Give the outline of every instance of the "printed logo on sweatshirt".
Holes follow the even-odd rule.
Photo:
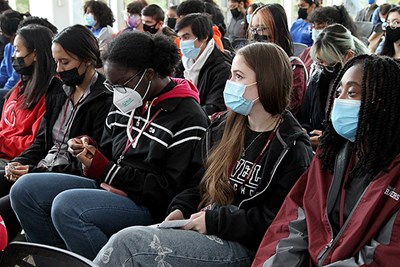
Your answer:
[[[384,194],[386,195],[397,201],[399,201],[400,197],[400,194],[394,191],[397,189],[389,186],[385,189]]]
[[[240,194],[245,195],[252,196],[255,194],[256,190],[258,184],[261,179],[261,172],[260,174],[261,164],[256,164],[252,170],[253,164],[254,163],[244,159],[239,159],[234,169],[231,174],[230,181],[235,191],[239,190]],[[243,184],[246,179],[248,179],[244,186]]]

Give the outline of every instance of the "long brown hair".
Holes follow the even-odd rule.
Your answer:
[[[242,149],[244,146],[247,123],[247,117],[236,113],[230,110],[228,112],[223,135],[219,144],[212,149],[211,153],[206,162],[206,172],[200,184],[200,191],[202,199],[199,208],[214,203],[221,205],[227,205],[233,203],[235,195],[232,187],[229,182],[230,173],[240,156]],[[289,59],[284,50],[276,44],[270,43],[253,43],[244,47],[237,52],[237,55],[243,56],[247,64],[256,73],[257,87],[259,96],[259,100],[266,112],[272,115],[282,114],[288,105],[290,97],[292,78],[292,70]]]

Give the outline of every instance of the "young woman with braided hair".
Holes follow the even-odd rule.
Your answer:
[[[400,72],[400,63],[388,57],[362,55],[350,60],[339,74],[329,98],[327,116],[327,126],[321,138],[321,142],[310,168],[304,173],[287,197],[272,225],[268,228],[252,266],[388,266],[395,265],[400,251],[400,181],[399,177],[400,167],[400,92],[398,88],[400,76],[394,74]]]

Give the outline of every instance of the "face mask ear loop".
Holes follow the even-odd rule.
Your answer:
[[[133,138],[131,134],[132,121],[134,117],[134,114],[136,109],[135,109],[131,111],[131,114],[128,121],[127,129],[127,134],[129,141],[133,142]],[[145,72],[146,74],[147,69],[146,68],[141,78],[133,90],[137,90],[136,89],[142,80],[144,76]],[[150,81],[144,97],[142,99],[146,96],[149,90],[151,83],[151,81]],[[141,133],[140,132],[134,144],[134,148],[135,148],[138,140]]]
[[[246,88],[250,86],[255,85],[258,83],[256,82],[252,83],[247,85],[245,85],[245,89]],[[255,102],[260,98],[258,96],[256,99],[252,100],[253,104]]]
[[[136,91],[136,90],[138,86],[141,82],[142,81],[147,70],[146,68],[145,70],[141,77],[139,81],[136,85],[132,90]]]
[[[148,93],[151,86],[151,81],[150,79],[148,86],[144,95],[142,98],[142,100],[144,100]]]
[[[131,127],[133,127],[132,122],[132,121],[134,117],[135,110],[134,108],[131,112],[128,122],[126,130],[129,141],[132,142],[133,140],[132,136],[131,135],[131,131],[132,133]]]
[[[144,128],[145,130],[150,122],[151,124],[150,119],[151,108],[153,104],[153,102],[158,98],[154,98],[156,99],[153,99],[149,106],[146,119],[146,123],[144,125],[141,129],[139,133],[136,138],[135,142],[132,145],[133,148],[135,149],[139,140],[139,139],[144,131]]]

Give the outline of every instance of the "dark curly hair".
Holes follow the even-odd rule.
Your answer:
[[[135,32],[129,32],[121,35],[114,40],[105,54],[103,58],[106,61],[116,63],[125,67],[137,70],[144,70],[148,68],[152,68],[162,77],[170,76],[174,71],[179,61],[178,49],[174,43],[162,34],[157,34],[153,36],[145,33]]]
[[[354,175],[367,175],[367,183],[381,171],[385,169],[388,165],[400,152],[400,92],[397,87],[400,83],[400,75],[393,75],[400,72],[400,66],[399,62],[388,57],[381,57],[374,55],[362,55],[354,58],[347,62],[334,82],[333,89],[330,94],[326,118],[326,128],[320,140],[320,145],[321,153],[319,157],[323,163],[323,167],[333,172],[335,160],[338,152],[345,141],[345,139],[338,135],[334,129],[330,119],[333,103],[336,96],[336,91],[343,76],[347,70],[353,66],[360,66],[363,72],[362,81],[361,104],[359,114],[358,124],[354,146],[358,160],[351,173],[350,178]]]
[[[105,27],[108,25],[112,27],[115,20],[111,9],[104,3],[100,1],[99,1],[89,0],[91,1],[86,1],[83,8],[85,14],[86,12],[87,14],[87,10],[89,7],[91,11],[96,20],[99,24],[100,27]]]

